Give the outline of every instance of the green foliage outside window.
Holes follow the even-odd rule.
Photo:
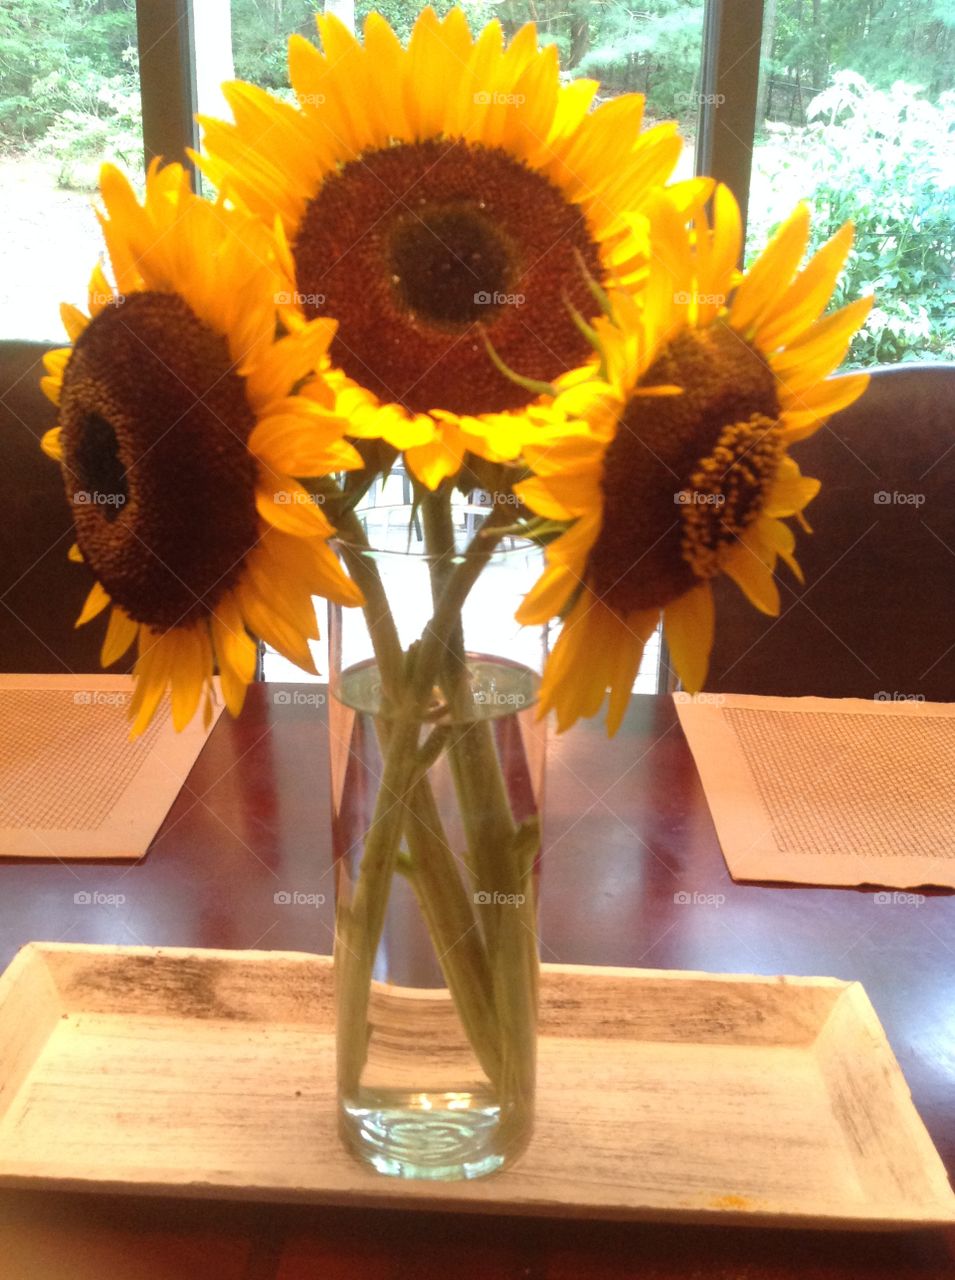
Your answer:
[[[914,87],[898,81],[889,91],[877,90],[859,75],[846,70],[835,74],[832,85],[810,103],[808,129],[784,133],[780,146],[757,148],[750,211],[750,243],[760,247],[773,227],[801,195],[808,195],[813,209],[813,248],[817,247],[848,218],[856,223],[855,243],[836,298],[840,303],[873,291],[878,299],[866,325],[853,339],[849,362],[858,366],[928,358],[955,360],[955,168],[951,160],[955,129],[955,92],[943,93],[935,106]]]
[[[851,349],[855,364],[929,357],[955,359],[955,288],[952,277],[955,217],[949,153],[955,124],[955,0],[765,0],[763,48],[767,70],[762,86],[750,210],[754,244],[803,195],[814,205],[817,244],[848,216],[857,221],[857,242],[842,286],[848,298],[873,288],[880,302]],[[0,152],[51,158],[56,179],[63,187],[92,189],[100,160],[107,155],[136,168],[141,158],[141,126],[136,48],[135,0],[20,0],[0,6]],[[543,40],[557,43],[565,72],[600,79],[602,98],[626,91],[646,92],[650,119],[677,118],[691,140],[698,114],[703,0],[488,0],[462,0],[474,28],[497,16],[509,34],[530,18],[537,22]],[[275,91],[287,90],[286,45],[290,32],[313,35],[318,0],[231,0],[235,74]],[[414,0],[355,0],[356,22],[377,8],[405,39],[421,6]],[[435,9],[444,14],[455,0],[435,0]]]

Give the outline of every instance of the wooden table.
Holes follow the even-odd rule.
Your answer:
[[[694,766],[669,698],[635,697],[621,735],[609,744],[597,724],[584,724],[551,744],[542,896],[542,943],[544,960],[722,971],[830,975],[863,981],[911,1085],[914,1099],[951,1174],[955,1172],[955,897],[930,894],[922,905],[878,905],[870,892],[736,885],[728,878]],[[703,1280],[866,1280],[955,1279],[955,1233],[873,1235],[556,1222],[5,1192],[0,1197],[0,1280],[442,1280],[456,1278]],[[311,701],[289,701],[287,686],[256,686],[238,723],[222,718],[143,864],[3,864],[0,868],[0,966],[28,939],[329,951],[332,937],[332,890],[329,859],[325,709],[316,686],[297,686]],[[275,905],[275,894],[284,890],[326,895],[323,907]],[[73,896],[85,890],[126,896],[119,906],[78,905]],[[678,896],[723,895],[721,905],[687,905]]]

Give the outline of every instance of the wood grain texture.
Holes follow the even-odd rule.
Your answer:
[[[307,954],[30,944],[0,980],[0,1053],[10,1044],[11,1086],[0,1091],[0,1185],[297,1202],[631,1219],[713,1220],[876,1228],[955,1222],[955,1198],[869,1002],[859,985],[823,978],[775,978],[546,966],[542,975],[539,1107],[532,1147],[512,1170],[473,1183],[431,1184],[385,1179],[363,1169],[344,1153],[336,1137],[331,961]],[[439,992],[408,997],[421,1039],[448,1042],[454,1014]],[[402,989],[376,992],[384,1017],[395,1017]],[[23,1021],[45,1030],[24,1040]]]
[[[540,921],[544,959],[567,963],[774,974],[830,974],[864,983],[930,1133],[950,1172],[955,1175],[955,1064],[951,999],[955,986],[955,895],[930,892],[920,904],[877,905],[871,892],[733,883],[726,870],[696,771],[670,698],[634,696],[620,732],[611,742],[596,718],[550,740]],[[450,1214],[52,1192],[0,1191],[0,1280],[101,1280],[105,1277],[240,1280],[608,1280],[954,1280],[955,1229],[871,1233],[706,1226]],[[325,951],[332,945],[333,905],[327,780],[329,739],[323,708],[287,697],[297,686],[251,686],[241,718],[222,717],[145,860],[136,865],[0,862],[0,967],[8,964],[20,946],[38,937],[111,944]],[[276,890],[325,894],[324,906],[277,907]],[[76,907],[76,890],[125,895],[122,906]]]

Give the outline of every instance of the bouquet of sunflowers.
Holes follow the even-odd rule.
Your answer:
[[[133,731],[142,732],[167,692],[177,727],[212,704],[216,672],[229,710],[237,714],[255,670],[257,638],[310,671],[316,597],[365,610],[381,675],[385,799],[370,828],[348,928],[352,989],[367,992],[388,883],[401,857],[416,859],[411,827],[389,811],[387,798],[420,791],[419,728],[447,688],[463,601],[502,538],[517,532],[545,547],[546,567],[516,613],[519,624],[561,623],[538,693],[541,712],[555,709],[561,731],[607,704],[610,733],[620,725],[645,644],[661,618],[676,670],[689,690],[703,686],[715,622],[711,580],[727,574],[759,611],[778,613],[777,561],[799,576],[794,531],[820,482],[802,475],[789,449],[863,392],[864,374],[828,381],[869,309],[869,298],[824,315],[853,238],[847,224],[805,263],[810,213],[799,205],[744,275],[740,213],[732,193],[705,178],[669,183],[682,146],[673,123],[642,129],[644,99],[632,94],[593,107],[595,81],[561,82],[554,46],[540,47],[532,24],[506,42],[496,21],[473,37],[462,13],[423,12],[405,49],[382,17],[370,15],[360,42],[333,16],[317,18],[322,50],[298,35],[288,45],[293,102],[240,82],[224,86],[234,121],[203,119],[204,149],[192,159],[218,192],[214,202],[196,197],[181,166],[152,164],[141,200],[116,168],[103,168],[99,214],[112,272],[94,269],[87,314],[69,304],[61,311],[72,345],[48,356],[45,387],[61,413],[43,446],[62,466],[67,489],[118,493],[122,501],[74,506],[77,558],[97,579],[78,623],[108,615],[101,658],[107,666],[136,646]],[[356,512],[363,494],[402,456],[429,553],[444,565],[430,618],[413,647],[396,644]],[[487,1076],[504,1075],[516,1014],[494,971],[489,923],[478,918],[476,954],[453,948],[441,965]],[[455,559],[450,497],[466,481],[496,496],[465,557]],[[345,1078],[356,1084],[368,1050],[360,1034],[346,1053]],[[475,802],[465,777],[458,779],[464,811]]]

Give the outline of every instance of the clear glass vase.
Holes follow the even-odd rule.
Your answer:
[[[425,554],[424,545],[400,514],[390,522],[378,507],[366,546],[345,541],[340,549],[367,600],[366,611],[330,609],[330,758],[336,889],[335,960],[339,1115],[341,1137],[352,1154],[385,1175],[438,1179],[472,1178],[496,1171],[523,1151],[531,1134],[534,1101],[538,962],[536,893],[545,756],[544,724],[537,719],[535,704],[546,637],[513,622],[514,611],[541,568],[537,548],[505,541],[477,567],[461,609],[428,623],[455,573],[469,575],[468,552]],[[409,670],[429,647],[436,662],[413,696]],[[421,635],[440,621],[441,643],[425,643]],[[468,530],[455,529],[455,547]]]

